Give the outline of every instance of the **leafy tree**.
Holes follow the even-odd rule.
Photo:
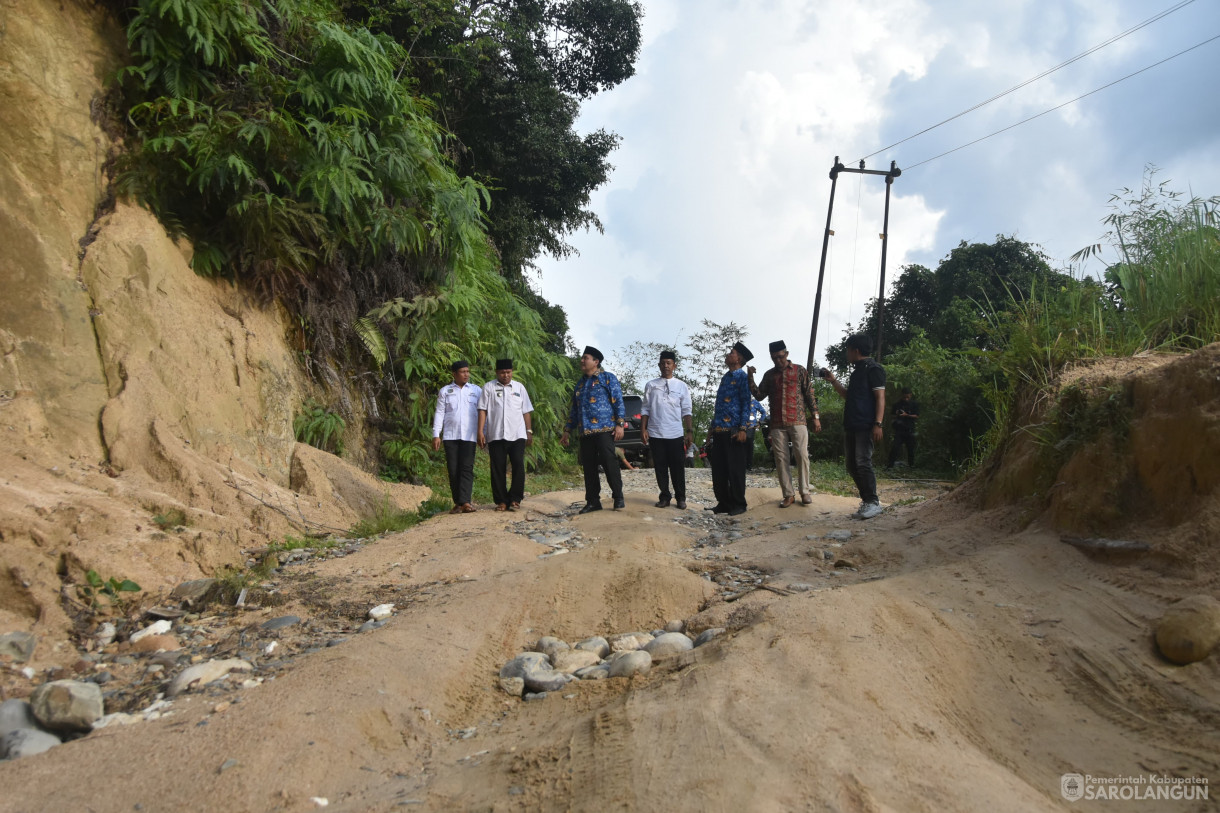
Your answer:
[[[499,253],[503,274],[516,278],[543,252],[562,258],[573,252],[565,237],[580,228],[602,228],[599,219],[588,208],[590,192],[605,182],[611,168],[607,159],[619,138],[601,129],[582,137],[573,130],[580,101],[631,77],[640,46],[641,5],[631,0],[478,0],[457,5],[450,0],[342,0],[341,6],[348,17],[405,45],[410,59],[402,67],[417,79],[422,92],[436,103],[438,115],[455,139],[451,148],[462,174],[482,179],[492,191],[489,231]]]
[[[681,354],[672,346],[657,342],[646,342],[638,340],[612,353],[611,368],[616,374],[625,393],[642,394],[646,383],[659,375],[658,363],[661,351],[674,350],[679,369],[676,376],[685,380],[681,367],[685,354]]]
[[[933,345],[948,348],[984,348],[987,343],[986,319],[993,308],[1005,309],[1011,301],[1026,297],[1036,284],[1057,286],[1075,284],[1069,276],[1052,270],[1047,263],[1045,255],[1034,245],[1000,234],[993,244],[969,243],[963,241],[942,260],[934,272],[921,265],[908,265],[903,268],[885,304],[885,327],[882,352],[887,353],[908,343],[921,330]],[[877,328],[877,299],[868,302],[864,317],[857,325],[848,329],[844,336],[859,332],[875,337]],[[841,369],[846,367],[845,345],[842,341],[827,348],[827,357],[831,364]]]

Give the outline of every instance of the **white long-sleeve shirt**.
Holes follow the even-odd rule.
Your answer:
[[[646,383],[640,414],[648,416],[648,436],[660,439],[675,439],[684,437],[683,417],[692,415],[692,397],[688,386],[680,379],[659,377]]]
[[[478,404],[482,389],[477,385],[469,382],[462,387],[453,382],[439,391],[433,425],[433,438],[442,437],[447,440],[477,441]]]

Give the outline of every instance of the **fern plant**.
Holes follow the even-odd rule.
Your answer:
[[[342,417],[312,399],[308,399],[294,419],[294,431],[296,440],[340,456],[344,448],[342,437],[346,425]]]

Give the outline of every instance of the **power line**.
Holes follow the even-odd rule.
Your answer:
[[[1196,1],[1194,0],[1183,0],[1176,5],[1138,24],[1083,52],[1018,84],[944,120],[865,156],[861,160],[869,158],[886,151],[926,133],[991,103],[1063,68],[1109,45]]]
[[[1216,40],[1220,38],[1219,34],[1121,78],[1016,123],[927,159],[904,167],[905,172],[1000,134],[1041,117],[1149,70]]]

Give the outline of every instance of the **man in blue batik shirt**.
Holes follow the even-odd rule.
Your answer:
[[[625,409],[620,385],[615,375],[601,368],[603,353],[591,346],[587,346],[580,360],[583,374],[573,393],[569,416],[560,440],[562,445],[568,446],[570,432],[574,429],[580,432],[580,457],[584,475],[586,503],[579,513],[583,514],[602,509],[600,498],[601,485],[598,470],[599,462],[604,469],[614,502],[613,507],[617,510],[625,507],[621,475],[615,454],[615,442],[622,439],[624,431]]]
[[[744,344],[736,342],[724,359],[729,370],[722,378],[716,397],[715,409],[709,432],[711,443],[708,458],[712,468],[713,489],[717,503],[710,511],[738,516],[747,510],[745,489],[746,477],[747,443],[753,399],[749,387],[748,375],[743,367],[754,356]]]

